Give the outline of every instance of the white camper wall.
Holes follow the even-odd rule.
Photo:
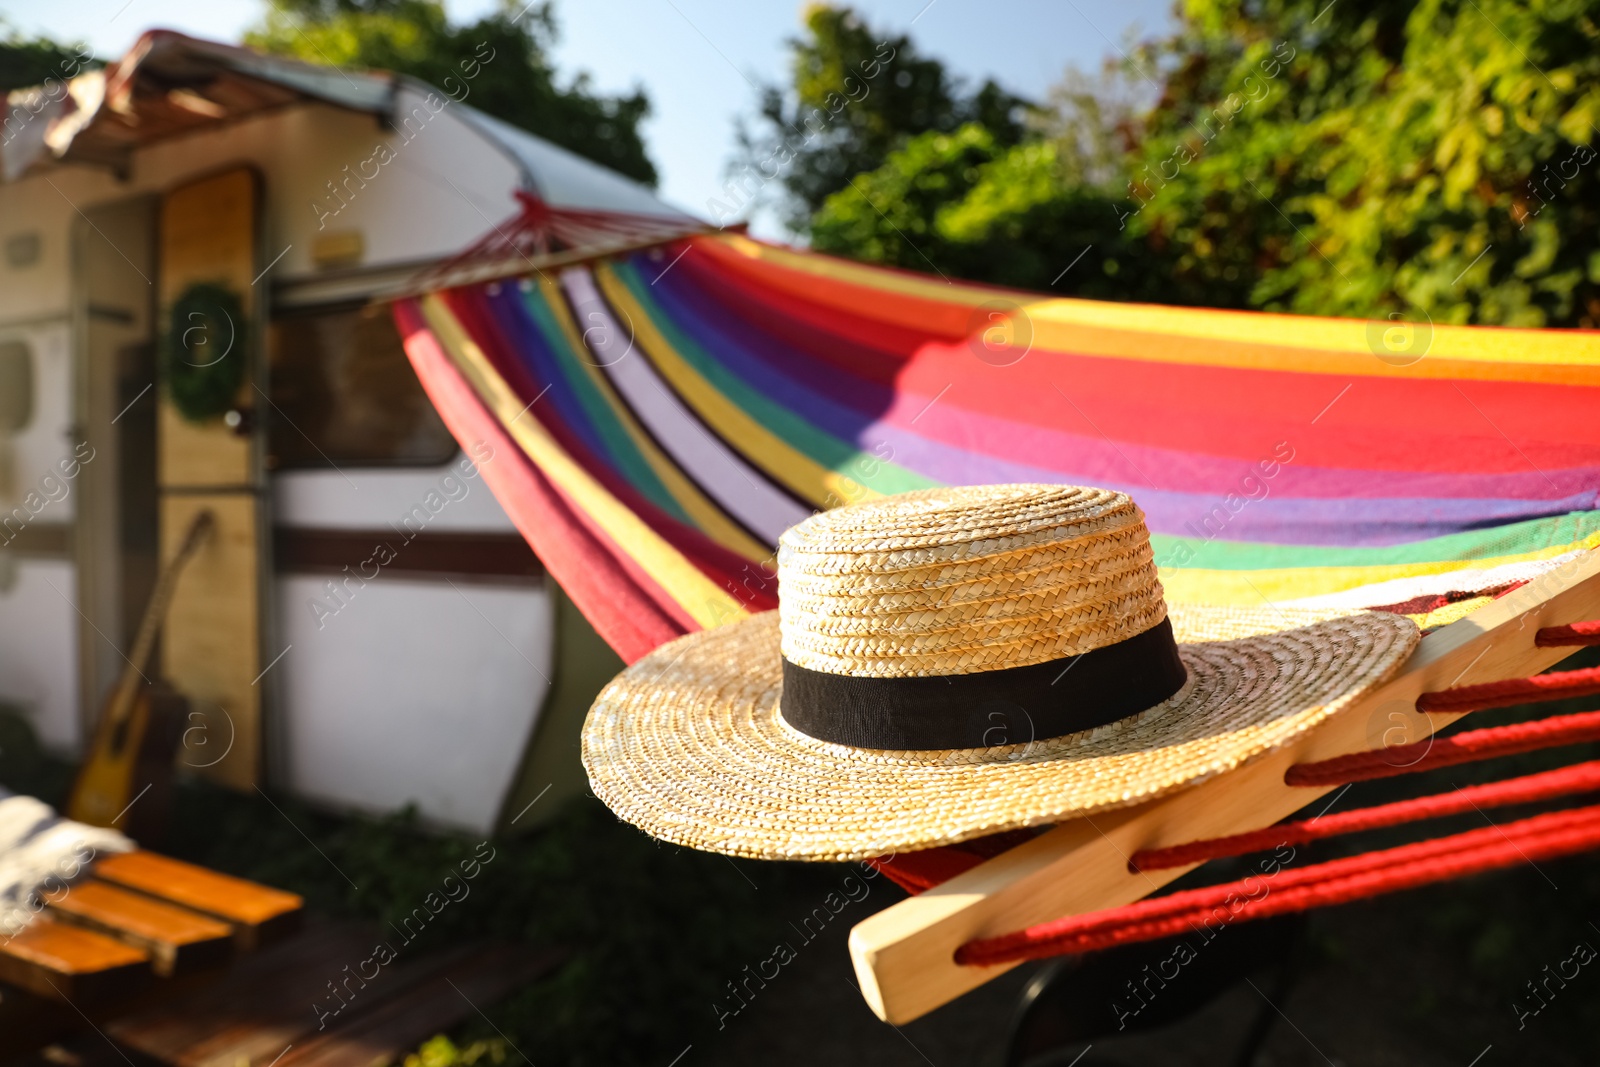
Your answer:
[[[75,567],[67,559],[20,559],[12,566],[0,561],[0,704],[16,709],[28,721],[46,748],[62,755],[74,753],[80,742],[78,685],[76,648],[78,619],[72,606],[77,594]]]
[[[67,322],[59,319],[21,328],[0,326],[0,340],[20,340],[31,353],[34,393],[31,422],[20,434],[6,436],[0,447],[0,460],[11,468],[0,475],[0,544],[6,540],[7,522],[16,506],[24,507],[29,527],[70,525],[76,513],[75,474],[68,478],[66,473],[81,468],[81,463],[72,463],[79,444],[73,426],[70,333]],[[83,452],[81,458],[93,460],[91,453]]]
[[[0,240],[24,233],[38,233],[40,240],[39,258],[34,264],[18,269],[0,260],[0,329],[7,323],[53,317],[65,320],[71,307],[72,287],[70,231],[78,210],[129,194],[108,172],[75,167],[32,176],[10,184],[0,184]]]
[[[272,475],[274,520],[280,526],[343,529],[386,529],[399,522],[431,491],[437,490],[443,478],[459,471],[458,465],[464,457],[460,452],[446,466],[395,469],[351,468],[340,470],[291,470]],[[431,516],[427,529],[466,532],[515,533],[515,528],[509,517],[481,480],[457,479],[466,493]]]
[[[385,812],[413,802],[428,821],[483,833],[491,829],[546,694],[553,655],[553,616],[548,594],[540,587],[383,575],[361,586],[333,616],[313,610],[312,603],[329,604],[326,575],[279,574],[274,591],[281,648],[290,649],[276,669],[287,784],[299,795],[343,807]],[[410,88],[401,89],[399,130],[383,133],[369,117],[309,108],[282,135],[303,149],[266,176],[271,217],[288,249],[272,276],[281,286],[310,283],[316,276],[310,253],[319,235],[358,231],[365,249],[364,268],[434,259],[454,253],[517,209],[510,191],[521,183],[516,167],[445,107]],[[455,465],[436,468],[297,470],[272,474],[274,520],[278,527],[382,531],[401,521]],[[510,520],[480,480],[462,480],[466,492],[430,519],[429,531],[514,533]]]
[[[381,812],[412,803],[430,823],[489,833],[549,690],[554,658],[554,607],[544,586],[387,574],[380,569],[370,582],[324,574],[280,574],[275,583],[278,630],[286,654],[277,668],[289,785],[299,795],[342,807]],[[272,479],[276,522],[284,527],[391,531],[430,495],[448,501],[427,521],[428,532],[504,533],[516,530],[481,478],[452,478],[448,494],[439,490],[445,478],[459,474],[461,457],[439,468],[280,471]]]
[[[46,504],[35,516],[25,502],[62,458],[71,455],[72,395],[69,308],[70,304],[69,235],[74,200],[90,198],[103,184],[91,175],[54,175],[55,185],[39,180],[0,186],[0,243],[33,234],[39,242],[36,260],[17,267],[0,257],[0,341],[22,341],[32,353],[34,393],[32,418],[23,431],[0,442],[0,543],[24,535],[3,523],[20,506],[36,537],[42,526],[70,524],[77,504],[71,494]],[[22,712],[49,749],[69,754],[79,744],[76,595],[75,569],[67,556],[48,558],[17,552],[15,544],[0,548],[0,703]]]
[[[75,569],[65,551],[43,554],[27,546],[51,539],[70,551],[70,530],[76,511],[76,473],[82,469],[73,432],[70,330],[64,306],[51,307],[63,286],[51,286],[51,278],[64,274],[64,240],[41,243],[40,262],[18,271],[1,265],[0,341],[22,342],[32,365],[32,412],[28,423],[19,433],[0,435],[0,626],[0,703],[23,713],[48,749],[72,753],[80,741]],[[7,212],[0,216],[7,233],[28,215]],[[37,301],[31,305],[19,302],[19,294]]]
[[[301,796],[339,806],[384,813],[413,802],[425,820],[482,834],[491,832],[549,687],[553,667],[552,608],[546,588],[505,586],[462,579],[451,582],[384,575],[360,588],[335,615],[318,617],[306,605],[327,598],[324,576],[288,575],[276,581],[281,636],[289,650],[279,667],[292,789]]]
[[[161,189],[226,165],[251,164],[263,173],[266,202],[265,254],[269,260],[283,252],[263,281],[273,285],[318,275],[311,253],[319,235],[358,230],[365,245],[362,268],[431,260],[452,255],[518,209],[512,191],[520,185],[520,172],[510,159],[459,118],[448,103],[433,114],[422,92],[401,88],[398,114],[408,120],[397,130],[385,130],[374,117],[319,104],[299,105],[202,134],[155,144],[137,153],[133,181],[142,189]]]

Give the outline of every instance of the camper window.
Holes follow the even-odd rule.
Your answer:
[[[269,462],[275,468],[326,467],[330,464],[361,466],[428,466],[446,463],[458,448],[427,398],[411,368],[387,307],[362,304],[286,310],[274,316],[268,331],[272,411],[268,412]]]
[[[28,344],[17,340],[0,341],[0,434],[16,434],[27,428],[32,419],[34,398],[32,357]]]

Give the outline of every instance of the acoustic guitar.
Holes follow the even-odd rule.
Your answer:
[[[160,573],[125,666],[99,720],[92,745],[77,774],[67,804],[67,817],[89,824],[133,831],[122,817],[141,798],[145,801],[132,825],[146,828],[147,832],[133,834],[141,839],[158,836],[164,817],[178,733],[187,711],[187,701],[167,684],[147,681],[145,672],[180,573],[215,528],[215,516],[208,509],[195,516],[176,555]],[[155,796],[141,797],[148,788]]]

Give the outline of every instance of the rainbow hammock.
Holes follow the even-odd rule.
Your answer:
[[[782,530],[820,508],[934,485],[1026,481],[1090,484],[1128,491],[1144,509],[1169,600],[1387,608],[1440,625],[1600,540],[1600,333],[1445,326],[1413,329],[1388,323],[1096,302],[990,288],[866,266],[722,233],[687,236],[643,250],[397,299],[393,309],[411,361],[438,411],[550,572],[612,646],[629,662],[677,635],[776,606],[773,551]]]

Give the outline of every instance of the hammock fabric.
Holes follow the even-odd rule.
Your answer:
[[[613,647],[629,662],[677,635],[776,606],[773,548],[781,531],[819,508],[927,486],[1012,481],[1076,482],[1126,490],[1144,507],[1169,601],[1394,608],[1436,625],[1600,542],[1600,334],[1441,326],[1410,336],[1412,355],[1390,355],[1396,324],[1094,302],[988,288],[840,261],[731,234],[705,234],[548,273],[459,286],[396,302],[394,313],[414,367],[443,418],[551,573]]]
[[[1092,302],[992,289],[855,264],[727,234],[701,234],[544,272],[486,282],[482,264],[440,271],[431,294],[396,301],[394,314],[414,368],[442,417],[555,579],[614,648],[630,663],[673,637],[777,606],[774,550],[781,531],[817,509],[933,485],[1028,481],[1091,484],[1128,491],[1143,506],[1169,601],[1388,609],[1442,625],[1600,543],[1600,333],[1435,326],[1411,333],[1401,324]],[[1332,903],[1600,844],[1600,807],[1459,835],[1288,874],[1252,915]],[[988,963],[1143,939],[1211,921],[1228,885],[1077,917],[962,948],[963,962]],[[1418,757],[1417,768],[1600,736],[1600,713],[1444,740]],[[1025,831],[873,862],[912,892],[932,887],[1031,836]],[[1347,830],[1438,815],[1462,800],[1429,798],[1333,824]],[[1502,789],[1507,798],[1563,796],[1590,786],[1593,767]],[[546,210],[506,224],[494,245],[528,256],[522,231],[555,232]],[[1548,698],[1548,681],[1529,681],[1504,692],[1452,694],[1447,700]],[[1341,781],[1397,771],[1383,766],[1310,765],[1300,771]],[[1593,624],[1543,631],[1552,644],[1594,644]],[[1240,847],[1237,840],[1189,845],[1203,852]]]

